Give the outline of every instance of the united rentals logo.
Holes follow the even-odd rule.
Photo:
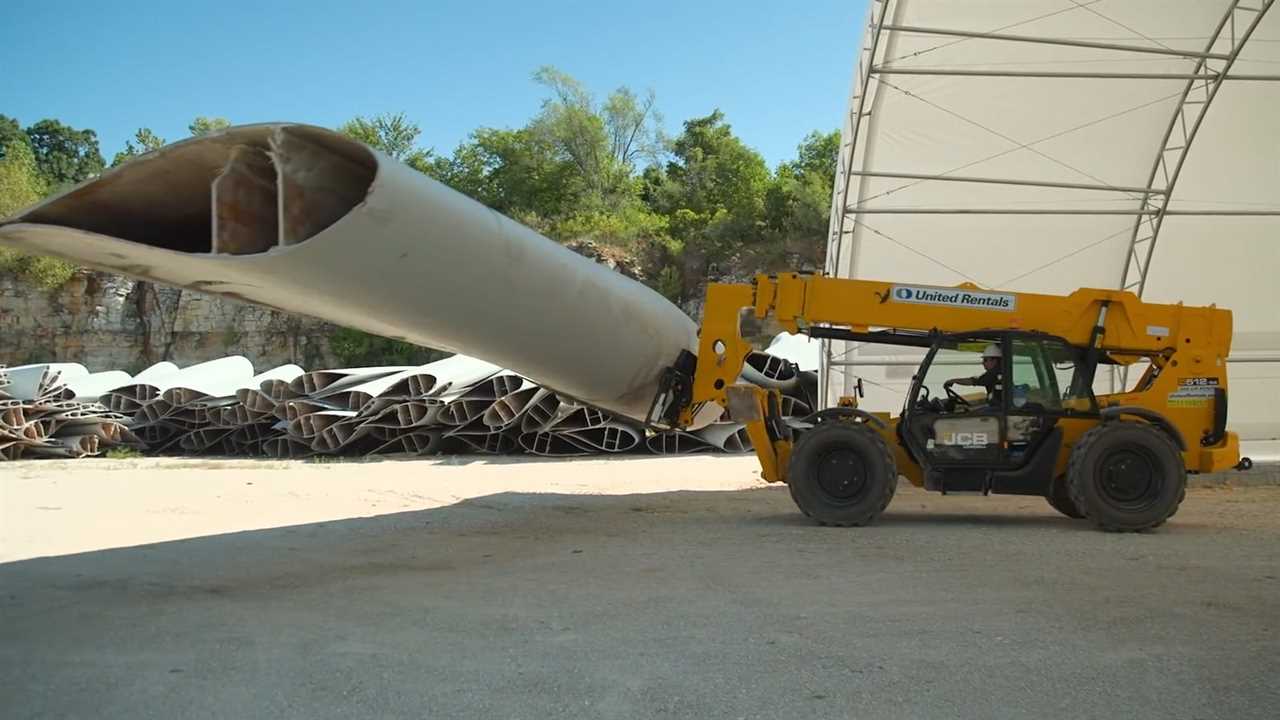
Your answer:
[[[910,286],[894,286],[892,292],[893,299],[898,302],[988,310],[1011,311],[1016,310],[1016,296],[1011,294],[980,292],[945,288]]]

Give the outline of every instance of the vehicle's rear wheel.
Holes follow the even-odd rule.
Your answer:
[[[821,424],[803,434],[794,447],[789,466],[788,483],[792,498],[801,511],[821,524],[843,526],[859,526],[871,523],[883,512],[893,497],[897,483],[897,472],[893,457],[882,437],[864,424],[838,421]]]
[[[1054,479],[1050,493],[1046,498],[1051,507],[1067,517],[1074,519],[1083,519],[1085,515],[1070,497],[1066,475]]]
[[[1105,530],[1120,532],[1142,531],[1157,527],[1173,516],[1185,496],[1186,472],[1181,453],[1167,434],[1149,423],[1125,421],[1103,424],[1086,432],[1072,452],[1068,465],[1068,489],[1071,500],[1092,523]]]

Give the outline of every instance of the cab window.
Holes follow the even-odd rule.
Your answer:
[[[1083,352],[1059,340],[1040,338],[1013,338],[1011,345],[1011,378],[1010,407],[1012,412],[1091,413],[1096,411],[1096,402],[1092,393],[1091,382],[1083,365]]]

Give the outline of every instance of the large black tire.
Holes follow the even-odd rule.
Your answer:
[[[1067,517],[1074,519],[1083,519],[1085,515],[1071,498],[1066,475],[1057,478],[1053,481],[1050,493],[1046,498],[1051,507]]]
[[[1070,499],[1093,524],[1106,531],[1119,532],[1138,532],[1158,527],[1175,514],[1185,496],[1186,470],[1180,451],[1165,432],[1148,423],[1123,421],[1103,424],[1086,432],[1073,450],[1068,463],[1067,482]]]
[[[803,513],[821,524],[840,526],[862,526],[873,522],[885,510],[897,489],[897,473],[894,458],[883,438],[872,429],[860,423],[839,421],[823,423],[804,433],[796,443],[791,456],[787,480],[792,498]]]

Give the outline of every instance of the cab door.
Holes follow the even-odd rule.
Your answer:
[[[946,382],[958,378],[970,378],[983,374],[982,351],[993,342],[1005,347],[1003,335],[977,336],[944,336],[938,339],[917,372],[899,428],[905,445],[925,470],[925,488],[946,491],[985,491],[988,486],[988,474],[993,467],[1002,467],[1005,463],[1004,442],[1006,414],[1004,403],[988,404],[985,389],[980,386],[955,386],[950,394],[945,390]],[[1007,377],[1007,368],[1001,372]]]
[[[1008,375],[1003,442],[1003,463],[991,476],[991,491],[1000,493],[1042,495],[1050,489],[1064,439],[1064,423],[1082,412],[1088,414],[1093,407],[1091,394],[1082,398],[1074,397],[1080,387],[1088,395],[1091,383],[1084,380],[1083,350],[1072,347],[1057,337],[1029,334],[1012,334],[1007,338],[1008,358]]]

